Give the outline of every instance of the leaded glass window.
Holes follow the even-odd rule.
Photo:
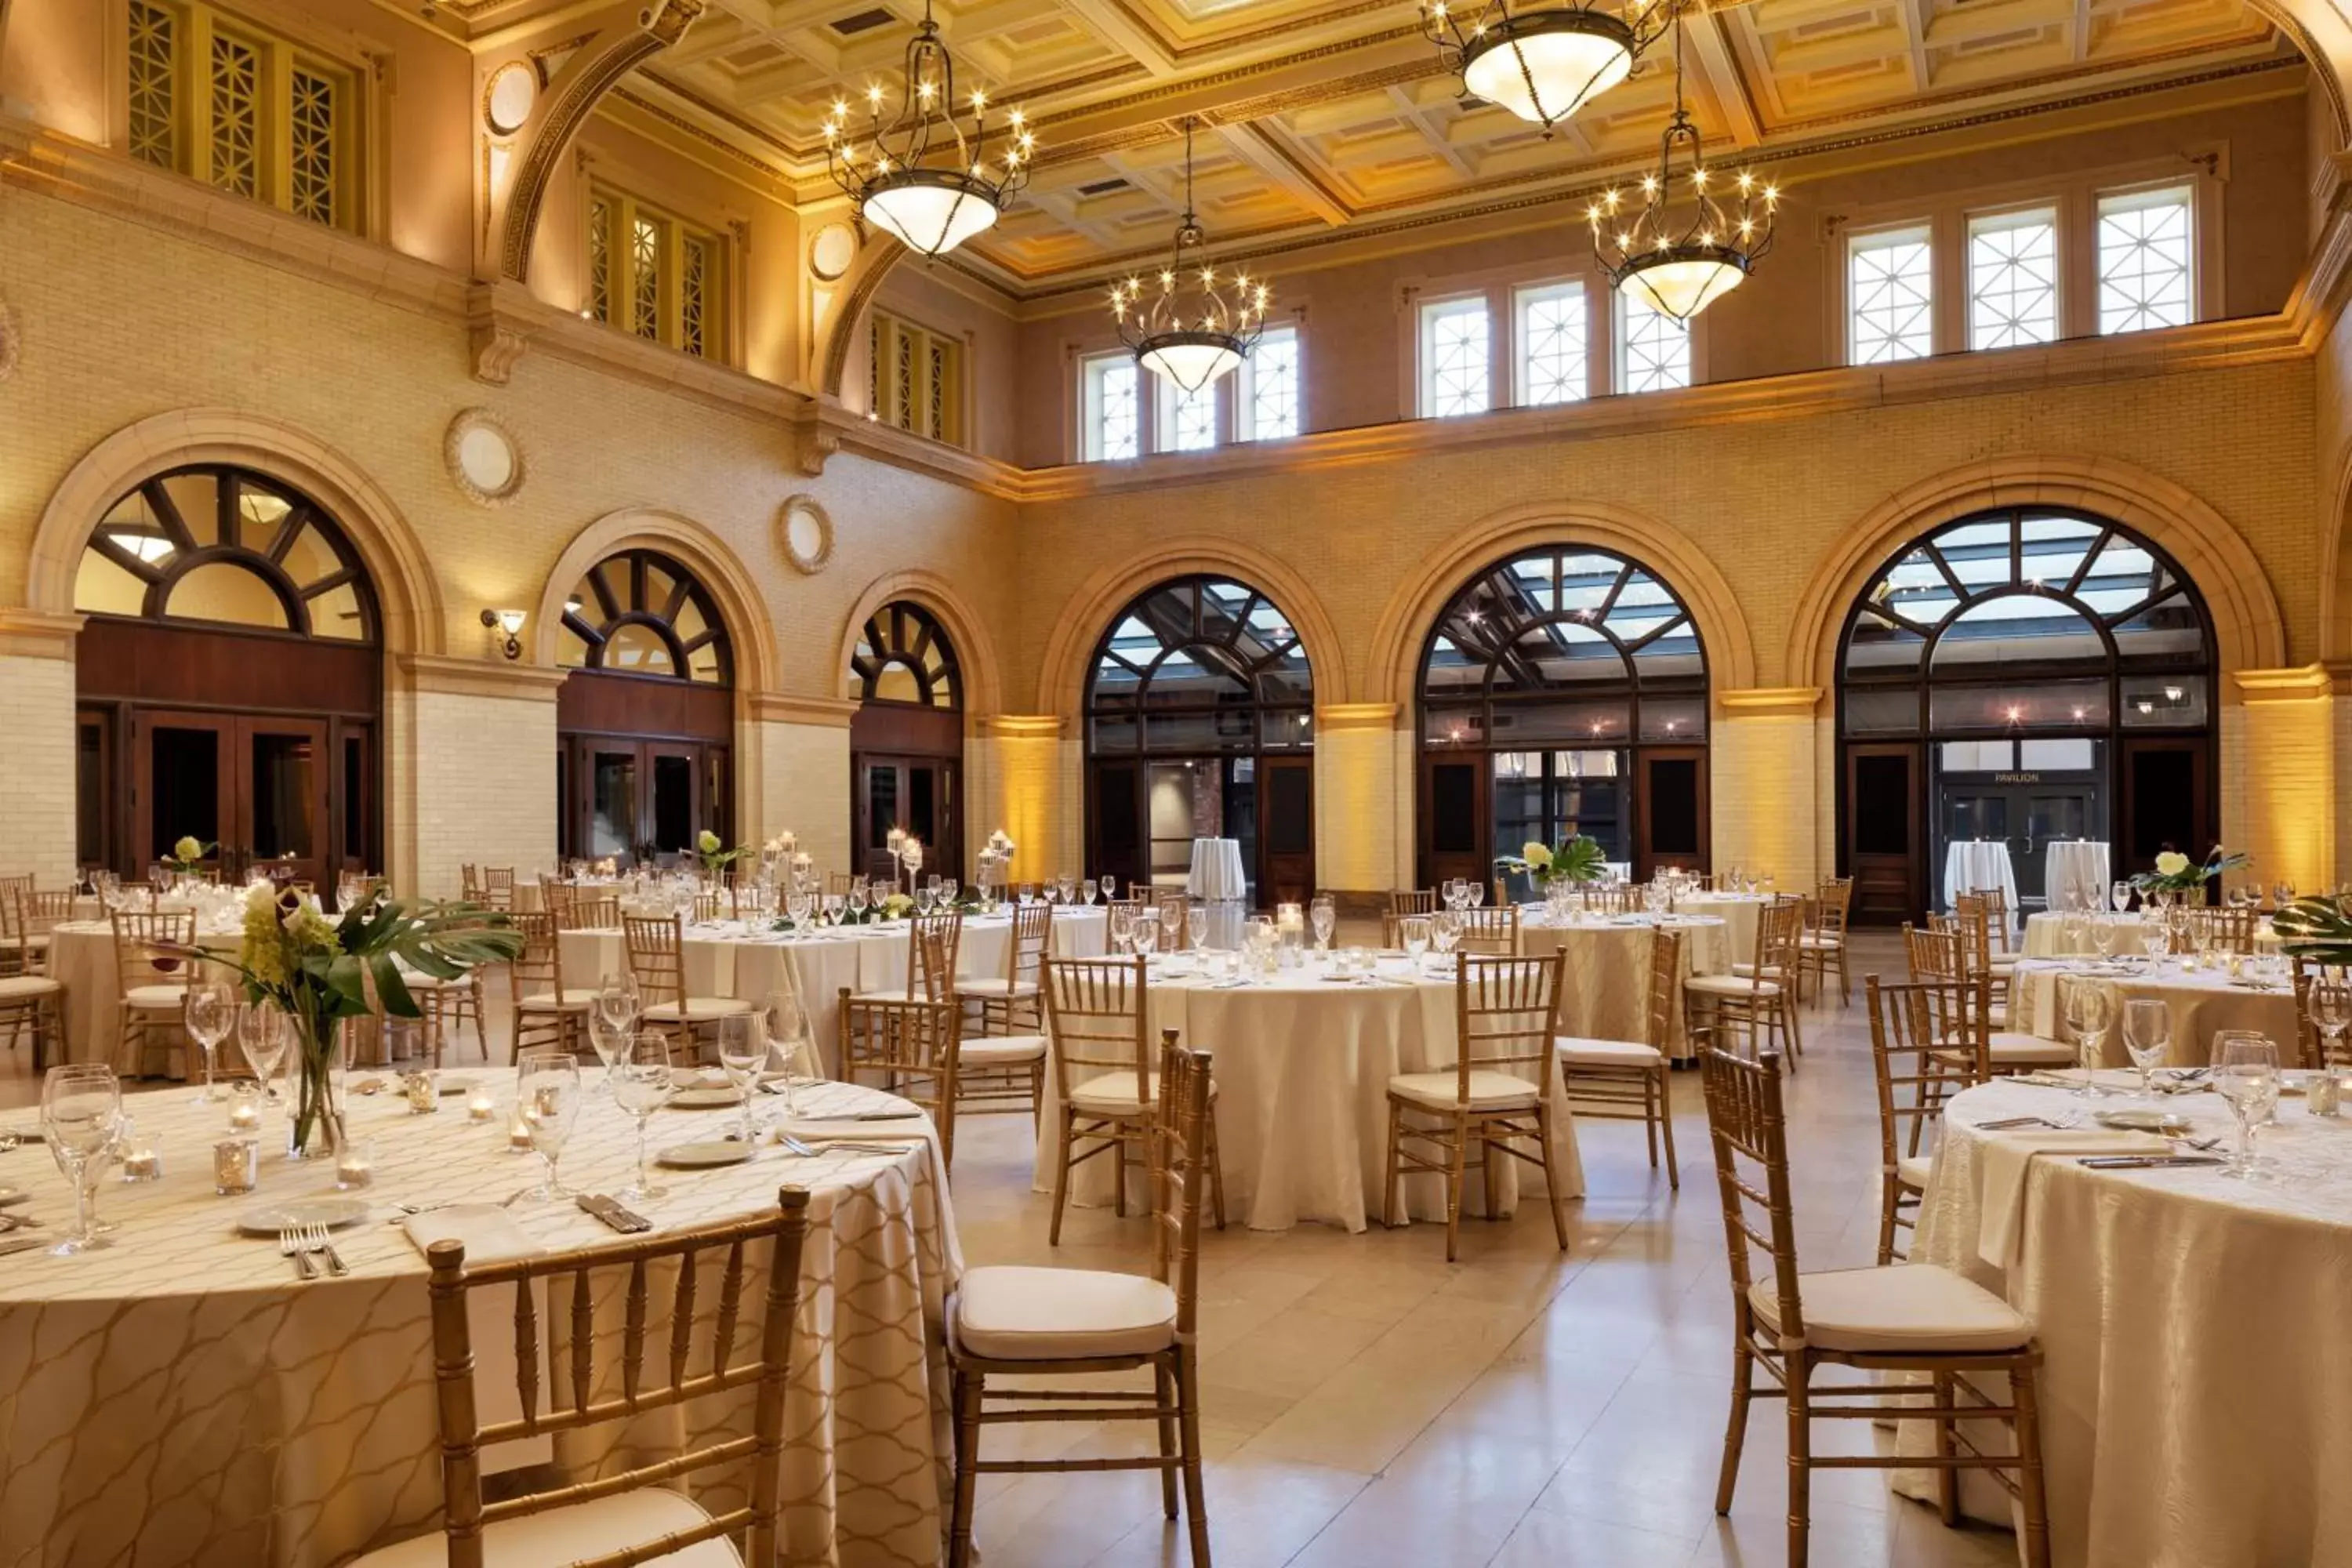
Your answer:
[[[1297,436],[1300,431],[1300,347],[1298,334],[1294,327],[1266,329],[1244,363],[1240,374],[1239,438],[1243,440],[1276,439]]]
[[[1482,296],[1424,304],[1422,310],[1422,416],[1445,417],[1486,412],[1492,404],[1490,324],[1486,301]]]
[[[1520,290],[1517,298],[1519,358],[1517,401],[1523,405],[1543,405],[1580,400],[1587,395],[1589,385],[1586,292],[1581,281]]]
[[[2053,342],[2058,335],[2057,285],[2058,269],[2056,213],[2047,209],[1976,216],[1969,223],[1969,347],[1977,351]]]
[[[861,701],[894,701],[950,710],[960,707],[961,682],[956,654],[943,628],[929,612],[909,601],[893,601],[867,619],[853,653],[852,667]]]
[[[658,220],[640,215],[632,217],[629,231],[629,249],[631,267],[631,330],[640,337],[658,340],[661,335],[662,274],[664,258],[663,226]]]
[[[707,310],[712,273],[709,239],[689,238],[684,247],[685,265],[681,281],[679,347],[685,352],[701,358],[706,353]]]
[[[210,86],[211,99],[211,181],[219,187],[248,197],[260,195],[260,51],[231,34],[215,32],[211,40]]]
[[[558,635],[558,663],[562,666],[720,685],[731,684],[731,659],[726,630],[711,595],[688,568],[671,557],[648,550],[630,550],[607,558],[592,568],[567,598]]]
[[[589,311],[593,320],[609,324],[613,318],[613,247],[614,204],[610,198],[599,194],[591,197],[588,248],[589,259]]]
[[[178,18],[167,6],[146,0],[131,0],[130,10],[129,82],[130,141],[132,156],[166,168],[178,168],[180,161],[176,115],[175,63]]]
[[[291,78],[292,109],[290,123],[291,193],[295,215],[331,226],[338,222],[337,82],[324,74],[297,68]]]
[[[1178,451],[1204,450],[1218,445],[1218,382],[1189,392],[1164,383],[1159,389],[1168,409],[1167,449]]]
[[[1139,368],[1131,356],[1122,353],[1094,357],[1082,363],[1083,449],[1086,460],[1125,460],[1141,456],[1141,392]]]
[[[1926,356],[1933,352],[1932,247],[1927,229],[1919,227],[1853,236],[1849,245],[1849,359],[1854,364],[1874,364]]]
[[[722,360],[728,353],[727,309],[730,255],[727,239],[624,192],[601,186],[592,189],[587,205],[584,312],[589,318],[705,359]]]
[[[1691,385],[1690,324],[1657,310],[1640,290],[1615,290],[1618,328],[1617,383],[1620,393],[1635,394],[1678,389]]]
[[[2102,196],[2099,205],[2097,256],[2100,332],[2116,333],[2188,324],[2195,320],[2193,189],[2182,186]]]
[[[867,406],[882,420],[913,434],[952,444],[962,443],[965,427],[962,358],[964,344],[961,337],[932,331],[877,308],[869,314]]]

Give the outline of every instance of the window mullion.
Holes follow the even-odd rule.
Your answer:
[[[674,221],[665,221],[660,229],[659,253],[662,257],[659,311],[661,342],[675,349],[683,343],[683,276],[685,262],[685,226]]]
[[[186,141],[185,172],[193,178],[211,184],[213,179],[212,68],[213,15],[207,7],[192,5],[187,12],[179,66]]]
[[[262,63],[257,108],[259,119],[258,153],[261,163],[257,183],[265,201],[282,211],[292,210],[291,153],[292,51],[289,46],[275,40],[264,40],[259,45]]]

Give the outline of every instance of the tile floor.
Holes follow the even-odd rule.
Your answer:
[[[1572,1209],[1573,1247],[1559,1254],[1539,1208],[1498,1224],[1465,1220],[1462,1262],[1444,1264],[1442,1232],[1428,1226],[1355,1236],[1320,1226],[1266,1235],[1237,1227],[1204,1237],[1202,1394],[1208,1513],[1219,1568],[1762,1568],[1784,1562],[1784,1427],[1777,1407],[1760,1407],[1750,1429],[1735,1510],[1718,1519],[1711,1502],[1728,1400],[1729,1289],[1697,1079],[1685,1072],[1673,1084],[1685,1185],[1678,1195],[1647,1163],[1637,1123],[1588,1123],[1580,1130],[1589,1192]],[[1875,1117],[1860,975],[1902,970],[1898,942],[1885,934],[1859,942],[1853,1007],[1809,1009],[1806,1059],[1789,1084],[1797,1210],[1807,1268],[1869,1263],[1875,1239]],[[994,1568],[1122,1568],[1184,1563],[1183,1531],[1161,1517],[1156,1477],[1139,1472],[986,1478],[976,1531]],[[1030,1191],[1032,1132],[1020,1117],[984,1117],[960,1128],[954,1197],[967,1260],[1144,1270],[1150,1264],[1147,1227],[1103,1210],[1072,1209],[1059,1249],[1046,1247],[1047,1200]],[[2013,1537],[1990,1529],[1946,1530],[1927,1508],[1890,1497],[1882,1474],[1816,1471],[1812,1562],[1819,1568],[1959,1568],[2016,1562]],[[1142,1437],[1076,1423],[992,1432],[990,1452],[1081,1453]],[[0,1108],[37,1102],[38,1089],[23,1050],[0,1056]],[[1816,1443],[1879,1439],[1822,1426]]]

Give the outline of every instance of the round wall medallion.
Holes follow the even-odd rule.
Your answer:
[[[528,119],[535,102],[538,85],[532,68],[524,61],[511,61],[494,71],[487,81],[483,100],[485,120],[490,130],[499,135],[509,135],[521,128]]]
[[[499,506],[513,499],[526,478],[526,466],[520,444],[499,418],[486,408],[466,409],[452,421],[445,439],[445,461],[456,486],[476,502],[487,506]]]
[[[834,524],[823,506],[814,498],[804,494],[790,497],[779,510],[778,530],[782,551],[792,564],[803,574],[814,574],[823,570],[830,560],[834,546]]]
[[[850,224],[835,222],[820,228],[811,242],[810,258],[812,269],[821,280],[833,281],[845,274],[855,261],[858,249],[857,236]]]

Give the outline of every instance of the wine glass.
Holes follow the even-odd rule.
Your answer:
[[[1455,951],[1465,925],[1465,912],[1458,910],[1442,910],[1432,918],[1431,944],[1442,958],[1450,958]]]
[[[2114,994],[2104,984],[2075,976],[2068,981],[2066,1017],[2074,1031],[2084,1076],[2079,1093],[2087,1099],[2105,1095],[2095,1078],[2101,1046],[2114,1019]]]
[[[2152,1070],[2165,1059],[2170,1037],[2169,1008],[2165,1002],[2156,998],[2136,997],[2126,1000],[2123,1017],[2124,1037],[2126,1049],[2140,1077],[2142,1098],[2153,1099]]]
[[[1148,909],[1138,907],[1133,909],[1127,928],[1127,935],[1131,952],[1139,956],[1150,957],[1157,950],[1160,924]]]
[[[1410,916],[1399,921],[1402,943],[1412,971],[1417,974],[1421,972],[1422,960],[1431,944],[1432,919],[1427,916]]]
[[[1099,891],[1098,880],[1094,878],[1083,879],[1080,887],[1087,906],[1092,907],[1097,901]]]
[[[2105,914],[2095,914],[2089,918],[2089,935],[2094,949],[2103,962],[2112,959],[2121,934],[2114,917]]]
[[[2116,879],[2111,886],[2112,910],[2120,914],[2128,909],[2131,898],[2132,885],[2128,879]]]
[[[797,1091],[802,1084],[820,1079],[804,1009],[796,992],[785,988],[767,994],[757,1018],[766,1053],[781,1061],[781,1085],[785,1101],[784,1113],[788,1119],[797,1114]]]
[[[635,1201],[665,1197],[667,1190],[651,1183],[646,1158],[646,1124],[652,1115],[668,1102],[676,1088],[667,1037],[655,1031],[637,1034],[615,1072],[615,1101],[636,1123],[636,1173],[633,1184],[620,1191],[620,1197]]]
[[[1171,900],[1161,905],[1159,913],[1160,933],[1160,951],[1175,953],[1181,946],[1185,929],[1187,909],[1184,904]]]
[[[89,1163],[102,1152],[115,1135],[121,1116],[121,1089],[111,1067],[96,1063],[71,1063],[47,1068],[42,1087],[41,1121],[46,1145],[76,1193],[74,1229],[49,1251],[52,1256],[69,1256],[110,1245],[94,1235],[91,1227],[90,1195],[85,1175]]]
[[[1207,945],[1207,931],[1209,906],[1205,900],[1195,898],[1188,900],[1185,931],[1186,945],[1197,956]]]
[[[558,1182],[557,1163],[577,1115],[582,1089],[578,1058],[568,1048],[543,1047],[523,1051],[517,1059],[518,1118],[530,1129],[532,1151],[543,1161],[544,1181],[530,1195],[540,1202],[558,1202],[571,1195]]]
[[[633,972],[623,971],[601,975],[596,1001],[596,1011],[604,1020],[617,1028],[625,1037],[634,1027],[642,1008],[640,987]]]
[[[592,1045],[605,1071],[598,1085],[600,1091],[608,1094],[612,1091],[615,1065],[621,1058],[630,1037],[631,1024],[610,1017],[601,1007],[592,1011],[589,1020],[589,1033]]]
[[[1318,894],[1310,904],[1309,917],[1318,949],[1328,952],[1336,930],[1336,902],[1329,894]]]
[[[281,1099],[274,1082],[291,1045],[286,1016],[278,1010],[257,1004],[247,1004],[238,1013],[236,1030],[241,1052],[262,1089],[265,1100],[276,1101]]]
[[[723,1017],[718,1021],[719,1067],[742,1095],[741,1137],[746,1142],[752,1142],[756,1131],[751,1106],[759,1073],[767,1057],[767,1044],[753,1018],[747,1014]]]
[[[845,895],[827,892],[823,898],[823,906],[827,924],[837,926],[843,922],[846,907],[846,900]]]
[[[2322,1037],[2321,1064],[2323,1070],[2332,1070],[2340,1055],[2340,1041],[2347,1027],[2352,1026],[2352,978],[2342,972],[2316,976],[2308,994],[2313,1021]]]
[[[811,896],[805,889],[796,886],[787,892],[785,900],[785,912],[796,931],[805,926],[811,911]]]
[[[2276,1046],[2265,1037],[2248,1031],[2222,1031],[2215,1037],[2215,1067],[2211,1080],[2215,1090],[2230,1104],[2236,1124],[2237,1139],[2231,1161],[2223,1174],[2239,1180],[2258,1180],[2254,1150],[2255,1130],[2272,1115],[2279,1095],[2278,1057]]]
[[[216,1049],[234,1026],[236,1004],[229,984],[214,980],[192,987],[185,1001],[184,1025],[187,1034],[198,1043],[204,1057],[205,1083],[197,1102],[213,1103],[221,1098],[215,1080]]]

